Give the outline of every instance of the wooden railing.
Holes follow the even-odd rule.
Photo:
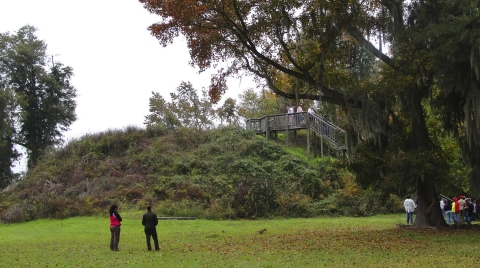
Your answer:
[[[315,114],[312,114],[305,112],[300,113],[268,115],[258,119],[248,119],[246,122],[246,129],[254,131],[257,134],[265,134],[267,138],[270,138],[270,132],[285,131],[299,129],[306,129],[315,133],[320,136],[320,138],[330,144],[336,150],[346,150],[346,138],[345,131],[332,123]]]

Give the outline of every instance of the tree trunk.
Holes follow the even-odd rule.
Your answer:
[[[434,178],[431,174],[425,173],[416,175],[417,201],[416,217],[413,225],[418,226],[447,226],[442,214],[438,197],[434,184]],[[411,113],[412,135],[412,149],[422,149],[428,152],[428,151],[432,149],[431,142],[429,137],[422,106],[421,103],[421,91],[416,86],[412,85],[407,92],[406,98],[407,100],[407,105]]]
[[[428,178],[424,176],[418,176],[416,180],[417,194],[417,204],[416,217],[414,221],[414,226],[433,226],[438,227],[447,225],[441,211],[438,196],[435,188],[433,182],[432,178]]]

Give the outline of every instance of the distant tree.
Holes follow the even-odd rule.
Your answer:
[[[150,114],[145,117],[144,125],[151,126],[160,124],[169,129],[175,129],[179,127],[194,128],[199,129],[197,130],[208,129],[214,125],[213,120],[215,116],[213,108],[208,96],[206,90],[201,91],[203,94],[201,99],[197,94],[197,90],[193,88],[192,84],[188,82],[183,82],[177,88],[175,93],[170,93],[171,102],[166,102],[160,94],[152,92],[153,95],[150,99]]]
[[[151,127],[159,125],[167,129],[176,129],[182,125],[174,113],[170,108],[171,104],[166,102],[164,98],[157,92],[152,92],[152,96],[149,100],[149,110],[150,114],[146,116],[144,123],[147,127]]]
[[[39,40],[35,34],[37,29],[28,25],[21,28],[14,34],[6,33],[0,34],[0,80],[2,104],[2,134],[2,144],[9,152],[5,158],[16,159],[18,154],[11,145],[16,144],[24,147],[28,158],[27,164],[29,168],[34,167],[44,151],[62,142],[62,131],[66,131],[71,124],[76,120],[75,110],[76,106],[76,91],[70,83],[70,79],[73,74],[72,68],[53,61],[47,53],[47,45],[43,40]],[[6,167],[13,162],[2,161],[2,164]]]
[[[263,91],[259,93],[252,89],[247,89],[240,94],[239,95],[239,99],[238,112],[239,116],[245,119],[255,118],[259,118],[269,114],[273,114],[281,112],[281,106],[277,102],[276,96],[268,91]]]
[[[224,120],[228,125],[234,125],[239,123],[239,118],[237,110],[236,100],[232,98],[227,98],[222,106],[217,109],[217,113],[221,123],[222,125]]]
[[[207,129],[213,126],[214,111],[206,90],[202,90],[202,97],[198,97],[197,90],[188,82],[182,82],[178,88],[176,93],[170,93],[172,101],[171,111],[174,111],[184,127],[192,127],[200,130],[203,129]]]

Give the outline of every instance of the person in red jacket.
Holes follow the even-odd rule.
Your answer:
[[[116,204],[112,204],[114,205],[111,205],[109,210],[110,222],[111,240],[110,238],[110,249],[113,251],[119,251],[118,246],[120,238],[120,228],[122,219],[120,215],[119,215],[117,211],[118,207]]]

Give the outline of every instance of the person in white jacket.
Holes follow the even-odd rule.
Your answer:
[[[408,195],[406,200],[404,202],[404,206],[406,211],[407,217],[407,225],[410,221],[411,224],[413,224],[413,212],[415,211],[416,205],[414,201],[412,200],[410,195]]]
[[[289,114],[288,117],[288,124],[291,125],[293,124],[293,116],[294,110],[293,106],[288,106],[287,109],[287,113]]]

